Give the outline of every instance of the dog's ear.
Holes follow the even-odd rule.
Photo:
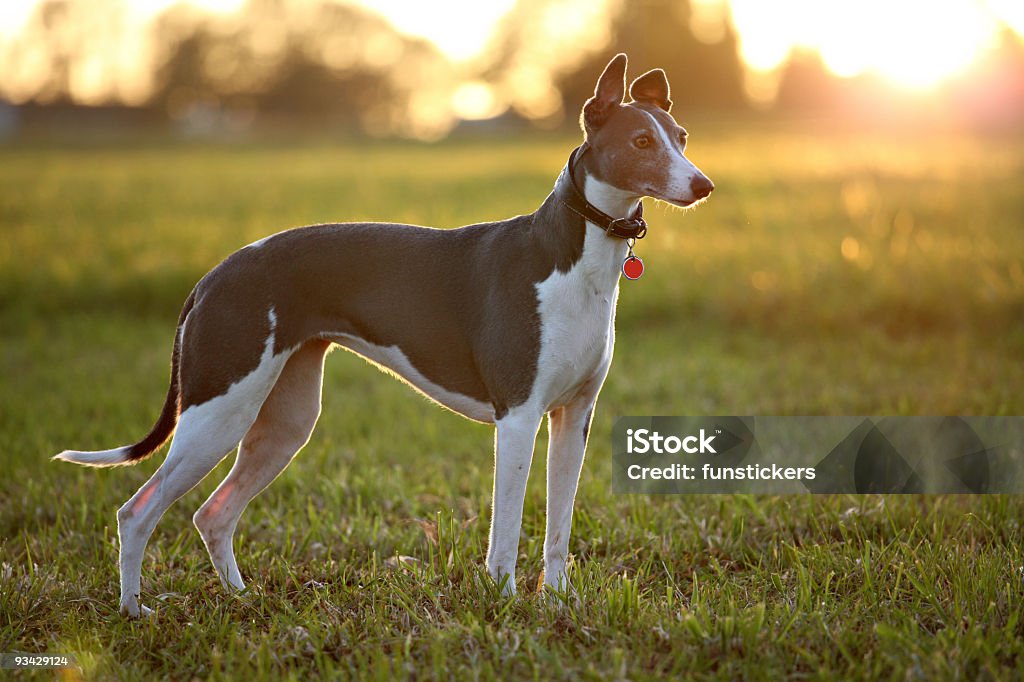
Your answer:
[[[582,114],[583,129],[588,133],[601,127],[615,107],[622,103],[625,95],[625,77],[627,62],[626,54],[619,53],[608,63],[597,83],[594,96],[585,103]]]
[[[632,99],[636,101],[652,103],[666,111],[670,111],[672,104],[670,97],[670,87],[665,73],[661,68],[656,68],[640,76],[631,84],[629,92]]]

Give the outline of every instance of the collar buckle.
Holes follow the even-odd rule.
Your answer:
[[[624,239],[641,239],[646,235],[647,229],[647,224],[645,220],[639,216],[628,218],[620,218],[611,220],[605,229],[606,233]]]

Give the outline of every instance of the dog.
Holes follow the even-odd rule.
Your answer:
[[[705,199],[715,187],[684,155],[687,132],[671,117],[670,87],[663,69],[648,71],[630,85],[626,102],[626,56],[620,53],[609,62],[581,113],[584,142],[572,152],[551,193],[533,214],[448,230],[384,223],[323,224],[282,231],[240,249],[204,276],[185,301],[174,337],[169,391],[156,425],[139,443],[107,451],[63,451],[54,458],[96,468],[134,464],[156,452],[173,435],[172,445],[161,467],[117,512],[120,553],[120,612],[133,618],[152,612],[140,603],[143,550],[161,515],[237,447],[239,452],[230,473],[193,516],[223,586],[234,591],[245,587],[233,552],[233,536],[244,507],[283,471],[309,438],[320,414],[323,362],[331,345],[341,346],[396,374],[433,401],[467,418],[496,425],[493,500],[486,568],[506,596],[515,595],[515,573],[525,491],[538,430],[545,413],[549,418],[544,586],[560,592],[571,590],[565,571],[573,507],[594,407],[612,359],[620,275],[637,278],[643,266],[631,249],[647,230],[640,200],[649,196],[684,208]]]

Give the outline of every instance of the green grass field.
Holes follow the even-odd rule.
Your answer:
[[[575,141],[568,138],[457,141],[436,145],[343,142],[206,146],[153,142],[131,147],[26,143],[0,149],[0,650],[75,654],[86,679],[318,677],[540,679],[752,678],[1015,679],[1024,671],[1022,497],[884,497],[614,496],[610,489],[610,432],[618,414],[1023,414],[1024,406],[1024,143],[1018,138],[939,134],[871,135],[693,124],[690,156],[718,185],[711,202],[691,213],[649,205],[650,236],[637,247],[648,268],[643,280],[621,287],[616,359],[598,406],[570,544],[579,605],[559,608],[533,594],[542,563],[544,435],[528,488],[516,600],[501,599],[483,571],[492,467],[492,430],[446,413],[347,353],[329,357],[323,416],[309,446],[241,520],[236,554],[250,589],[233,597],[222,591],[190,517],[227,471],[229,460],[166,514],[150,544],[143,575],[143,602],[158,609],[157,618],[137,623],[118,617],[115,510],[158,467],[162,454],[134,468],[96,471],[48,461],[61,448],[106,448],[132,442],[150,427],[162,403],[176,312],[197,278],[230,252],[277,229],[314,222],[372,219],[452,226],[530,212],[542,201]]]

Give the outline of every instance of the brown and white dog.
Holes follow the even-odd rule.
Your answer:
[[[633,241],[646,231],[639,204],[644,196],[687,207],[710,194],[713,184],[684,157],[686,133],[670,115],[669,83],[660,68],[642,75],[628,88],[632,101],[624,104],[626,57],[621,53],[610,61],[581,114],[586,141],[573,154],[547,199],[533,214],[449,230],[392,224],[360,223],[316,225],[277,233],[239,250],[206,275],[186,299],[174,340],[169,391],[161,415],[150,433],[135,445],[98,452],[63,451],[55,458],[95,467],[133,464],[155,452],[174,433],[173,443],[160,469],[118,512],[122,612],[135,617],[150,610],[140,604],[141,564],[148,539],[162,514],[240,444],[236,461],[228,476],[193,517],[223,584],[232,590],[244,587],[232,548],[235,527],[246,505],[278,476],[308,440],[319,415],[324,355],[336,343],[393,372],[436,402],[467,418],[496,425],[495,477],[487,569],[508,595],[515,592],[515,570],[525,490],[538,428],[545,414],[549,415],[544,583],[555,590],[568,589],[565,567],[574,501],[593,409],[612,359],[618,283]]]

